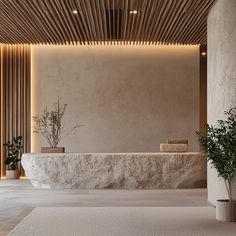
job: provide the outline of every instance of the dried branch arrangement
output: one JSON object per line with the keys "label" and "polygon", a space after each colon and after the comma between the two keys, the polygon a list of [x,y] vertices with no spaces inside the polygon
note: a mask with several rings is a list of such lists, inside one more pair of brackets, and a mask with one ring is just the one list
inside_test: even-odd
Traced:
{"label": "dried branch arrangement", "polygon": [[41,115],[33,116],[34,125],[33,130],[34,133],[40,133],[44,138],[50,147],[54,148],[58,146],[62,139],[66,137],[76,130],[76,129],[80,127],[80,125],[75,125],[70,131],[66,132],[65,127],[65,123],[63,123],[63,117],[65,113],[67,106],[67,104],[65,104],[61,105],[60,100],[59,98],[55,104],[54,104],[52,109],[50,111],[46,106]]}

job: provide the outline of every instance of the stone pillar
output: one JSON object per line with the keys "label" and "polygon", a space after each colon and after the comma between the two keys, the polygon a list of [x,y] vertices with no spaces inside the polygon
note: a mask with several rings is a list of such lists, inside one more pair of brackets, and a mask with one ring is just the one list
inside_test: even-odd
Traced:
{"label": "stone pillar", "polygon": [[[213,124],[219,119],[224,118],[223,112],[232,107],[236,107],[236,0],[218,0],[208,16],[208,89],[207,93],[208,95],[208,123]],[[222,182],[217,177],[217,172],[208,166],[208,200],[213,204],[215,204],[216,199],[223,198],[227,198],[225,187]],[[236,182],[235,180],[233,196],[236,197]]]}

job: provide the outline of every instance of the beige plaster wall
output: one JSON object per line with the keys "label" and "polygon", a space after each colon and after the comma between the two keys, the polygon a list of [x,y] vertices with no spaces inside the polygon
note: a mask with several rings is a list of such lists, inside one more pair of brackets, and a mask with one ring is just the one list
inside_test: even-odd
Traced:
{"label": "beige plaster wall", "polygon": [[[95,152],[150,152],[159,151],[159,142],[165,142],[168,138],[179,137],[189,139],[191,151],[199,150],[194,131],[199,129],[199,58],[197,46],[125,46],[104,45],[100,46],[32,46],[32,115],[38,114],[45,105],[53,103],[59,95],[62,101],[68,104],[67,113],[65,119],[68,129],[77,123],[85,125],[63,141],[60,145],[65,145],[67,151]],[[32,138],[32,151],[38,151],[40,146],[46,144],[33,133]]]}
{"label": "beige plaster wall", "polygon": [[[235,28],[236,22],[236,0],[218,0],[216,4],[211,11],[208,17],[208,123],[213,124],[219,119],[224,119],[224,111],[236,105],[236,32]],[[215,204],[217,198],[227,198],[226,190],[223,182],[218,179],[216,171],[208,164],[208,198],[210,202]],[[236,182],[235,180],[234,193],[236,199]]]}

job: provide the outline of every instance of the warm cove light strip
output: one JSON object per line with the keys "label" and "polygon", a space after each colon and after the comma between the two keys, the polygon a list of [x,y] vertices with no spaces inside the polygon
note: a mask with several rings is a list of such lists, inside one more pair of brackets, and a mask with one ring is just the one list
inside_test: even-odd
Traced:
{"label": "warm cove light strip", "polygon": [[31,66],[30,74],[31,72],[31,140],[30,149],[32,153],[33,149],[33,141],[34,141],[33,137],[33,133],[32,126],[33,122],[32,117],[34,113],[33,114],[34,104],[35,106],[34,102],[34,98],[33,94],[34,96],[33,90],[34,86],[33,85],[34,81],[33,78],[33,74],[32,70],[33,72],[32,64],[33,66],[32,53],[33,46],[31,44],[31,51],[30,49],[31,53],[30,62],[31,63],[30,68]]}
{"label": "warm cove light strip", "polygon": [[164,43],[157,41],[158,42],[150,41],[127,41],[115,40],[111,41],[107,40],[108,41],[85,41],[81,42],[73,41],[68,42],[68,41],[62,44],[40,43],[35,44],[31,44],[31,46],[73,46],[98,46],[105,45],[103,46],[109,45],[116,46],[120,45],[127,46],[200,46],[200,44],[190,44],[172,43]]}

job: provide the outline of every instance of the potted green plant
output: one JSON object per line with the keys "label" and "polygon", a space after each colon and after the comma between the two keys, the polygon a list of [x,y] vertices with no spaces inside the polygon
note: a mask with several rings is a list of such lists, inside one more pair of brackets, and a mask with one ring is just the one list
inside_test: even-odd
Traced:
{"label": "potted green plant", "polygon": [[40,133],[48,144],[49,147],[41,147],[41,152],[44,153],[61,153],[65,152],[65,148],[63,147],[58,147],[58,145],[61,141],[64,138],[70,134],[76,129],[80,126],[78,125],[75,126],[68,132],[65,131],[65,125],[63,122],[63,117],[65,113],[67,106],[67,104],[62,105],[60,104],[60,100],[59,98],[55,104],[54,104],[52,109],[50,111],[46,106],[41,115],[33,116],[34,125],[33,129],[35,134],[36,133]]}
{"label": "potted green plant", "polygon": [[225,185],[228,195],[228,199],[221,199],[217,200],[216,207],[216,217],[218,220],[229,221],[236,221],[236,201],[232,197],[232,181],[236,175],[236,108],[233,108],[223,113],[227,116],[225,120],[218,120],[216,125],[212,125],[206,124],[204,132],[197,132],[200,143],[203,150],[207,156],[208,160],[211,164],[218,172],[218,176],[224,180]]}
{"label": "potted green plant", "polygon": [[18,163],[21,159],[20,157],[21,149],[23,148],[22,141],[22,136],[16,136],[18,137],[13,137],[13,138],[12,142],[8,141],[9,142],[3,145],[6,147],[6,155],[5,164],[7,167],[6,174],[6,178],[9,179],[19,179],[20,175],[20,172],[18,167]]}

